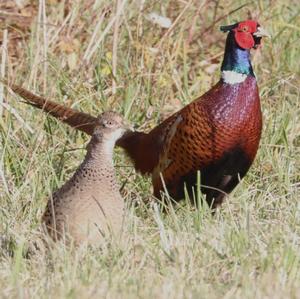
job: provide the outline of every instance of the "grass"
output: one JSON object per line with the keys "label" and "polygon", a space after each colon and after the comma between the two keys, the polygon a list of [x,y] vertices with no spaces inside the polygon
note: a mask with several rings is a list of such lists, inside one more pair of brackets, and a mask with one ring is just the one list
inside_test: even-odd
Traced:
{"label": "grass", "polygon": [[[126,200],[138,203],[129,209],[130,235],[126,242],[94,251],[84,248],[72,251],[59,244],[49,252],[33,250],[30,256],[26,256],[27,249],[39,236],[39,220],[43,212],[48,194],[68,178],[82,159],[88,137],[22,103],[16,95],[5,91],[5,107],[0,122],[1,158],[0,211],[1,249],[0,256],[0,291],[3,298],[222,298],[300,298],[300,159],[300,6],[297,0],[257,1],[253,2],[235,1],[120,1],[67,1],[52,0],[46,3],[42,0],[33,2],[17,12],[24,15],[24,24],[8,23],[8,48],[4,72],[5,77],[37,93],[94,115],[108,109],[119,111],[141,130],[149,130],[169,113],[186,104],[210,88],[219,79],[219,67],[223,52],[225,35],[218,31],[218,26],[253,17],[272,33],[272,40],[265,40],[261,50],[253,51],[253,62],[259,83],[264,120],[263,134],[258,155],[250,172],[213,217],[205,206],[196,211],[186,201],[165,214],[143,202],[152,196],[150,180],[135,173],[130,163],[120,150],[116,150],[116,164],[120,182],[126,181]],[[175,23],[171,30],[163,29],[146,19],[145,15],[154,11],[167,15]]]}

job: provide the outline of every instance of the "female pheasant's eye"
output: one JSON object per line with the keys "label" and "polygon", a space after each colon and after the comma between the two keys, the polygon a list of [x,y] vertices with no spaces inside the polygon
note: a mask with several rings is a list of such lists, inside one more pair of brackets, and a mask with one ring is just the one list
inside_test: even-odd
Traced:
{"label": "female pheasant's eye", "polygon": [[111,121],[107,121],[106,124],[107,127],[112,127],[113,126],[113,122]]}

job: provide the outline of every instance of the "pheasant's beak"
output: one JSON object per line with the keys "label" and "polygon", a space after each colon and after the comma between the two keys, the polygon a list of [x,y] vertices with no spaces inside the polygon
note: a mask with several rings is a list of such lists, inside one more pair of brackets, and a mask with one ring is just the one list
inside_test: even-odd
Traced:
{"label": "pheasant's beak", "polygon": [[267,37],[271,38],[271,35],[263,28],[259,26],[257,29],[258,30],[254,33],[252,34],[256,37]]}

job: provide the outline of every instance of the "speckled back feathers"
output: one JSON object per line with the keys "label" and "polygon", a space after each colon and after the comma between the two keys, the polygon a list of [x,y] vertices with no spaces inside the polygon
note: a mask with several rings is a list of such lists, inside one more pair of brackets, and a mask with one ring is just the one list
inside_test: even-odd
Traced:
{"label": "speckled back feathers", "polygon": [[[48,231],[53,238],[60,239],[67,232],[77,244],[87,240],[89,243],[99,245],[103,240],[104,235],[108,235],[110,231],[117,235],[121,232],[124,212],[124,203],[119,192],[119,187],[116,178],[112,160],[113,150],[113,146],[116,140],[126,131],[125,124],[122,117],[112,112],[108,112],[101,115],[97,120],[93,135],[87,147],[88,151],[84,160],[69,181],[68,181],[50,197],[44,214],[43,219]],[[107,146],[107,144],[112,144],[112,146]]]}

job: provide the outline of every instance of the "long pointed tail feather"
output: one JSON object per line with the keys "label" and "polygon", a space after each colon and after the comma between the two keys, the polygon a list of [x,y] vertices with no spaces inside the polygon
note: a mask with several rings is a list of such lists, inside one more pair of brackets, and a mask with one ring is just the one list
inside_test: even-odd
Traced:
{"label": "long pointed tail feather", "polygon": [[92,135],[94,128],[97,118],[90,115],[79,111],[75,109],[70,108],[60,104],[53,101],[48,100],[29,91],[17,85],[8,83],[4,80],[0,80],[8,86],[17,94],[27,101],[25,102],[44,111],[52,116],[69,125],[88,134],[88,135]]}

